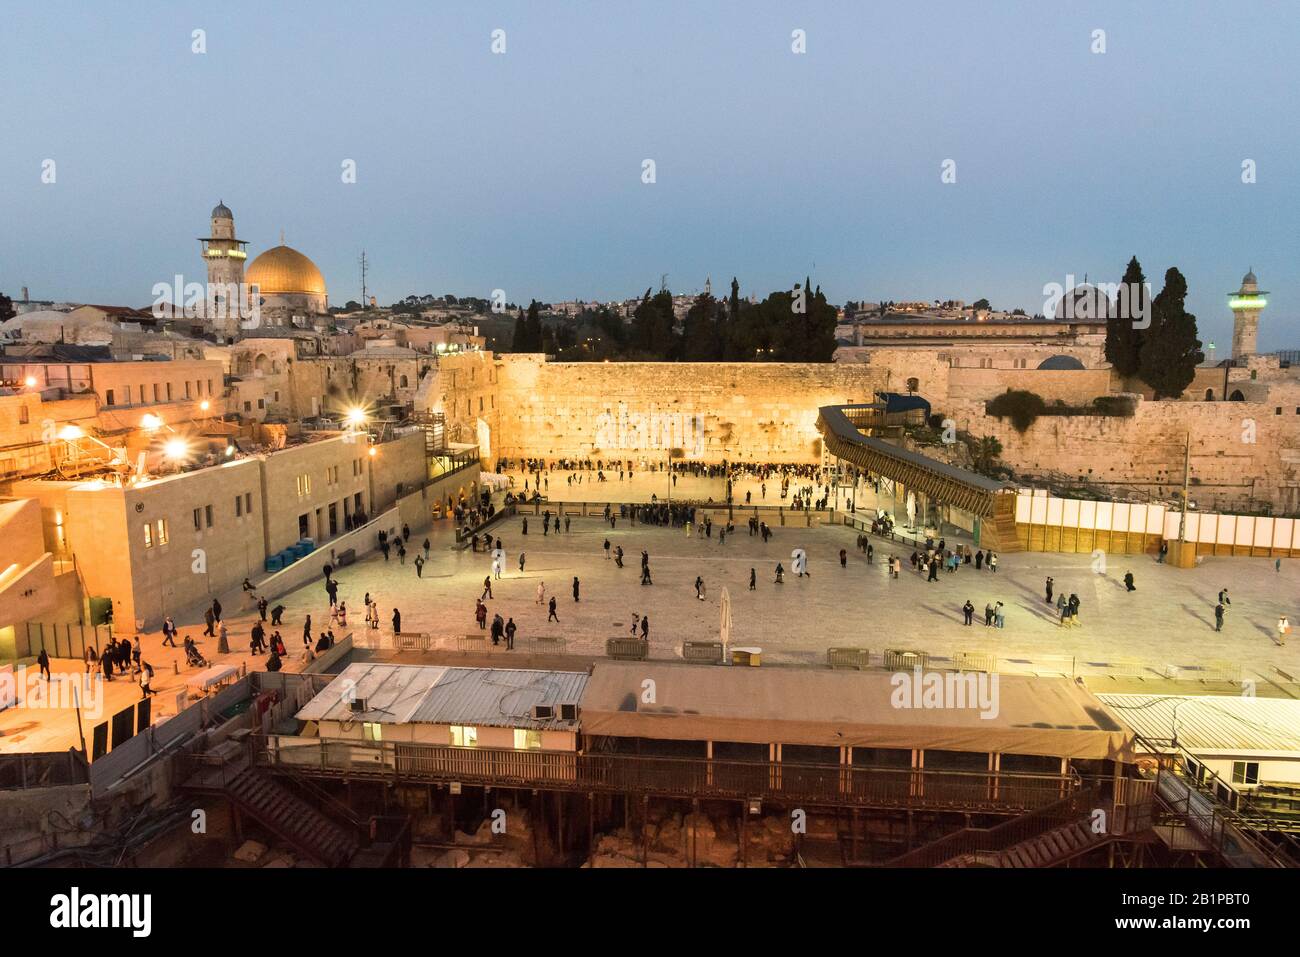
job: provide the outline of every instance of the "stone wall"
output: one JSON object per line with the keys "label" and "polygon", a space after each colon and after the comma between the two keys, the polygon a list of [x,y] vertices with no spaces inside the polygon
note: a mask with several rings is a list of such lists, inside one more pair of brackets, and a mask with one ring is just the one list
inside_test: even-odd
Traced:
{"label": "stone wall", "polygon": [[810,462],[819,460],[822,448],[816,422],[819,405],[868,402],[888,384],[884,372],[863,365],[762,363],[553,363],[538,355],[505,355],[490,360],[474,356],[445,358],[439,371],[442,406],[451,428],[473,433],[480,418],[492,429],[491,457],[523,457],[617,459],[664,461],[670,449],[681,449],[686,458],[699,461]]}

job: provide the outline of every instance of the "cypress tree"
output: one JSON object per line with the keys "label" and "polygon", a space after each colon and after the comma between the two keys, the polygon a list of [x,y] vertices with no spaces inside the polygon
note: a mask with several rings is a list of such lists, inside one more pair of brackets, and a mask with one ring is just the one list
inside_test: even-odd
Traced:
{"label": "cypress tree", "polygon": [[[1105,357],[1122,377],[1131,377],[1139,373],[1143,341],[1149,329],[1136,328],[1134,324],[1149,305],[1146,300],[1145,278],[1138,260],[1133,256],[1124,272],[1123,283],[1128,292],[1122,295],[1119,303],[1113,304],[1108,316],[1105,346]],[[1127,303],[1127,309],[1117,308],[1122,303]]]}
{"label": "cypress tree", "polygon": [[1166,273],[1164,287],[1152,302],[1151,325],[1143,339],[1139,370],[1142,380],[1152,387],[1157,398],[1178,398],[1194,378],[1196,368],[1204,359],[1194,316],[1185,310],[1187,287],[1185,279],[1177,268],[1171,267]]}

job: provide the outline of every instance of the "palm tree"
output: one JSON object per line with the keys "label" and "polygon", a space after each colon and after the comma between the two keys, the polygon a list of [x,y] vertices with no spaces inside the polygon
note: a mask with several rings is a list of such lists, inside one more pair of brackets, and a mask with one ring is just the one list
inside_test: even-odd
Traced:
{"label": "palm tree", "polygon": [[985,436],[976,440],[972,449],[972,455],[976,470],[984,474],[990,473],[1003,451],[1002,445],[996,437],[990,436]]}

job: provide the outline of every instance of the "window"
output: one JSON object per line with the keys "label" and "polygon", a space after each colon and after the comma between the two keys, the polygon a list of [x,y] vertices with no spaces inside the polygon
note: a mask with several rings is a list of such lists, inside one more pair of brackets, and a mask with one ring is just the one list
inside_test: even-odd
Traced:
{"label": "window", "polygon": [[158,383],[153,383],[152,388],[153,397],[153,401],[156,403],[160,401],[160,389]]}
{"label": "window", "polygon": [[260,397],[257,401],[257,405],[259,409],[265,409],[265,399]]}
{"label": "window", "polygon": [[209,378],[207,381],[207,393],[210,397],[213,393],[212,379]]}
{"label": "window", "polygon": [[1256,785],[1259,781],[1259,762],[1235,761],[1232,768],[1232,784]]}
{"label": "window", "polygon": [[144,544],[146,548],[150,548],[154,545],[152,527],[148,522],[143,526],[144,536]]}
{"label": "window", "polygon": [[484,405],[483,398],[481,395],[478,400],[479,408],[480,413],[484,410]]}
{"label": "window", "polygon": [[237,518],[242,516],[243,512],[243,497],[238,494],[235,498],[235,513]]}
{"label": "window", "polygon": [[157,544],[162,545],[168,543],[167,524],[166,520],[161,518],[155,521],[155,536]]}
{"label": "window", "polygon": [[115,397],[115,391],[109,388],[106,392],[106,405],[112,406],[116,404]]}
{"label": "window", "polygon": [[210,529],[213,525],[213,506],[210,504],[205,506],[206,527]]}
{"label": "window", "polygon": [[469,726],[450,726],[450,733],[451,745],[459,747],[477,747],[477,728]]}
{"label": "window", "polygon": [[19,408],[19,424],[29,424],[29,411],[28,407],[24,405]]}
{"label": "window", "polygon": [[540,750],[542,746],[541,737],[541,732],[537,730],[514,729],[514,749],[519,750]]}
{"label": "window", "polygon": [[1276,407],[1275,414],[1277,415],[1281,415],[1282,413],[1282,407]]}
{"label": "window", "polygon": [[191,396],[191,388],[190,383],[187,379],[184,384],[185,386],[185,398],[190,400]]}
{"label": "window", "polygon": [[245,412],[251,412],[251,401],[244,401],[243,406]]}
{"label": "window", "polygon": [[363,739],[367,741],[378,742],[382,741],[382,724],[375,722],[363,722]]}
{"label": "window", "polygon": [[297,484],[297,493],[300,498],[311,494],[311,488],[310,475],[306,473],[297,476],[296,482]]}
{"label": "window", "polygon": [[202,528],[202,508],[195,508],[193,511],[193,519],[194,529],[199,532]]}
{"label": "window", "polygon": [[171,382],[165,383],[166,399],[169,401],[171,401],[173,397],[173,387]]}
{"label": "window", "polygon": [[244,496],[244,509],[245,513],[251,515],[252,513],[252,503],[251,492],[246,492]]}

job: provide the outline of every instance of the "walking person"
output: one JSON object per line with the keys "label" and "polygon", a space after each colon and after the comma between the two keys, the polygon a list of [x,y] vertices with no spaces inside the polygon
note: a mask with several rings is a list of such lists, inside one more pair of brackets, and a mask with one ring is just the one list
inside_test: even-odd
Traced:
{"label": "walking person", "polygon": [[506,650],[510,651],[514,650],[514,641],[517,630],[518,629],[511,616],[506,623],[504,630],[504,634],[506,642]]}
{"label": "walking person", "polygon": [[990,551],[987,561],[988,569],[995,574],[997,570],[998,560],[997,556],[995,552]]}
{"label": "walking person", "polygon": [[839,558],[842,569],[847,569],[847,553],[845,549],[841,548],[839,551]]}
{"label": "walking person", "polygon": [[205,625],[204,636],[215,637],[214,624],[215,626],[215,616],[212,609],[209,606],[204,613]]}
{"label": "walking person", "polygon": [[574,575],[572,587],[573,598],[575,602],[579,602],[580,585],[579,578]]}
{"label": "walking person", "polygon": [[417,574],[417,578],[422,578],[422,570],[426,561],[419,555],[417,555],[414,560],[414,564]]}
{"label": "walking person", "polygon": [[752,591],[756,590],[756,569],[751,566],[749,581],[749,590]]}
{"label": "walking person", "polygon": [[1291,628],[1288,617],[1284,614],[1280,616],[1277,627],[1278,633],[1278,646],[1285,645],[1287,637]]}
{"label": "walking person", "polygon": [[1221,632],[1223,626],[1225,610],[1224,606],[1220,601],[1215,608],[1215,628],[1216,632]]}
{"label": "walking person", "polygon": [[164,619],[163,626],[164,639],[162,643],[165,646],[169,645],[174,648],[177,647],[174,640],[177,632],[174,621],[170,615]]}
{"label": "walking person", "polygon": [[968,599],[963,606],[964,626],[972,626],[973,618],[975,611],[975,607],[972,602]]}
{"label": "walking person", "polygon": [[37,658],[40,676],[45,678],[47,682],[51,680],[50,660],[46,650],[43,646]]}
{"label": "walking person", "polygon": [[698,600],[705,601],[705,586],[702,577],[697,576],[695,583],[696,596]]}
{"label": "walking person", "polygon": [[536,591],[536,604],[544,604],[545,600],[545,583],[540,581],[539,582]]}
{"label": "walking person", "polygon": [[1048,576],[1046,580],[1045,589],[1045,600],[1049,605],[1052,604],[1054,580],[1051,576]]}
{"label": "walking person", "polygon": [[154,676],[154,670],[148,662],[143,662],[141,667],[140,678],[140,683],[142,691],[142,700],[150,695],[157,693],[151,686],[151,683]]}
{"label": "walking person", "polygon": [[549,606],[548,623],[553,620],[554,621],[559,622],[557,611],[557,603],[556,599],[553,595],[549,601]]}
{"label": "walking person", "polygon": [[485,577],[484,582],[484,589],[479,601],[493,597],[491,587],[491,575]]}
{"label": "walking person", "polygon": [[1127,571],[1123,579],[1127,592],[1135,591],[1134,577],[1131,571]]}
{"label": "walking person", "polygon": [[401,616],[400,611],[394,607],[392,615],[392,624],[394,635],[397,635],[401,630]]}

